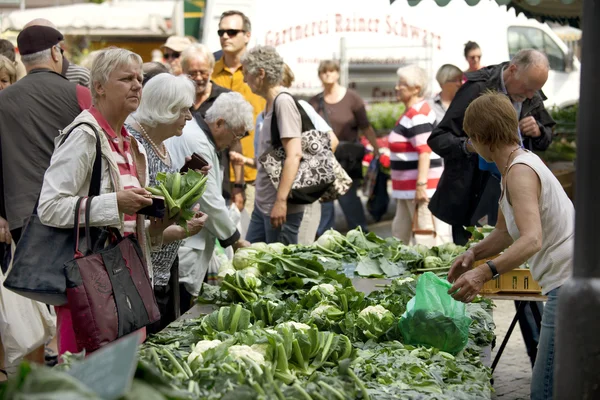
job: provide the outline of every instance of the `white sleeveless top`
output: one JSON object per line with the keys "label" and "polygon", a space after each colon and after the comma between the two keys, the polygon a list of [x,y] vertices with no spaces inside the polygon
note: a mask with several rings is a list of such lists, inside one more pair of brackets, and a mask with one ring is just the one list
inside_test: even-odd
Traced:
{"label": "white sleeveless top", "polygon": [[[530,152],[516,156],[509,169],[516,164],[525,164],[532,168],[537,174],[541,183],[541,193],[539,201],[539,207],[543,237],[541,250],[532,256],[528,261],[533,278],[541,285],[543,294],[561,286],[572,275],[574,244],[575,212],[574,207],[558,180],[538,156]],[[505,189],[499,203],[506,221],[508,232],[514,241],[520,238],[520,234],[515,221],[513,207],[509,204]]]}

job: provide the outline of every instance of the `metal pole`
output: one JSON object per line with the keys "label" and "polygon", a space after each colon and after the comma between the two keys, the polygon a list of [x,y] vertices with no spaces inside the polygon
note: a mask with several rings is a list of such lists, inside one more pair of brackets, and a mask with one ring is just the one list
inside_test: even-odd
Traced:
{"label": "metal pole", "polygon": [[340,40],[340,85],[346,87],[348,86],[348,75],[349,64],[347,52],[346,38],[342,37]]}
{"label": "metal pole", "polygon": [[576,217],[574,261],[573,277],[560,290],[557,318],[554,399],[575,399],[580,400],[600,398],[600,319],[598,315],[600,308],[600,254],[598,250],[598,236],[597,228],[600,224],[600,182],[597,175],[600,170],[600,137],[597,133],[598,121],[597,115],[600,102],[600,51],[600,2],[593,0],[583,0],[583,33],[581,87],[579,107],[577,142],[578,149],[576,175]]}

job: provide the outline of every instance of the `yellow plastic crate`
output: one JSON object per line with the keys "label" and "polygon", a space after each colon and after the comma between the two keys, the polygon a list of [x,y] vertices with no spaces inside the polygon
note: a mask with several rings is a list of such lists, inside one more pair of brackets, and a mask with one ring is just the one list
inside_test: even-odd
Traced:
{"label": "yellow plastic crate", "polygon": [[[497,278],[499,279],[494,279],[485,283],[480,293],[487,294],[491,294],[498,293],[502,291],[502,285],[501,278]],[[474,262],[474,268],[478,267],[478,266],[482,265],[488,261],[498,257],[498,255],[485,259]]]}
{"label": "yellow plastic crate", "polygon": [[533,278],[529,269],[517,268],[500,276],[502,292],[523,293],[541,293],[541,287]]}

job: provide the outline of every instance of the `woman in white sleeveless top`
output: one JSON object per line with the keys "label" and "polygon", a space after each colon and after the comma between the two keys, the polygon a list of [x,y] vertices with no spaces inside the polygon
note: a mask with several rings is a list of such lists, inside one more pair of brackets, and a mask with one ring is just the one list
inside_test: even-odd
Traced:
{"label": "woman in white sleeveless top", "polygon": [[[539,157],[521,148],[518,133],[518,121],[512,104],[507,96],[497,93],[488,93],[473,101],[467,109],[464,120],[464,127],[474,148],[488,162],[495,162],[502,174],[502,192],[498,222],[493,232],[478,244],[456,259],[449,273],[448,279],[455,284],[449,291],[457,301],[470,302],[481,290],[484,283],[523,264],[528,261],[533,278],[542,286],[542,294],[549,296],[542,317],[542,326],[531,386],[531,399],[552,399],[554,361],[555,317],[560,287],[571,277],[573,262],[574,228],[575,213],[573,205],[556,178]],[[499,257],[474,269],[472,268],[475,261],[491,257],[502,252]]]}

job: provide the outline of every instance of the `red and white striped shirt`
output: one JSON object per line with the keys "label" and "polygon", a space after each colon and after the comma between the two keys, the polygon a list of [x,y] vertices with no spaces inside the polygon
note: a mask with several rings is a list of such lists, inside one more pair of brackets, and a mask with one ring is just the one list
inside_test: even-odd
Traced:
{"label": "red and white striped shirt", "polygon": [[[119,141],[115,132],[100,112],[93,106],[88,111],[90,112],[107,135],[111,148],[113,157],[117,164],[119,169],[121,182],[125,189],[142,188],[138,178],[137,170],[131,152],[131,137],[124,126],[121,130],[121,135],[123,139],[123,149],[119,149]],[[130,215],[124,214],[124,235],[127,236],[136,232],[136,214]]]}
{"label": "red and white striped shirt", "polygon": [[423,100],[408,109],[399,120],[397,125],[389,135],[389,142],[391,166],[391,175],[393,188],[392,197],[399,199],[414,199],[418,174],[418,158],[421,153],[430,153],[430,166],[428,175],[427,190],[428,197],[433,196],[443,169],[443,161],[437,154],[433,153],[427,142],[436,120],[436,115],[427,102]]}

